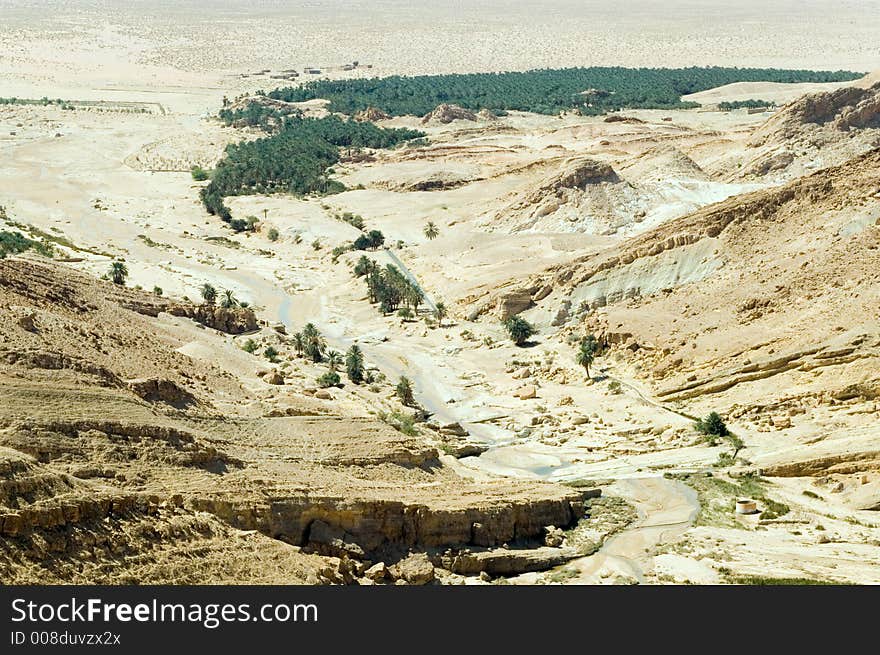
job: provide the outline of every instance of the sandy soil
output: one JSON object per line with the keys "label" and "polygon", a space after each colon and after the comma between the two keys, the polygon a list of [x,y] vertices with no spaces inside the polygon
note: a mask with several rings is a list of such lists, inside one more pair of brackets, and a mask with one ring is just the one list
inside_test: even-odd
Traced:
{"label": "sandy soil", "polygon": [[[709,14],[694,13],[692,2],[633,2],[634,14],[602,3],[563,2],[536,18],[500,2],[474,7],[408,12],[395,3],[345,4],[319,3],[306,10],[282,10],[272,3],[235,3],[206,17],[188,1],[104,12],[100,3],[77,1],[36,17],[34,3],[0,1],[0,95],[109,102],[65,111],[57,107],[0,106],[0,201],[12,218],[72,241],[72,266],[100,277],[113,257],[124,257],[131,272],[129,284],[195,300],[204,282],[229,290],[293,332],[314,321],[337,351],[359,342],[369,362],[392,380],[403,374],[414,380],[418,400],[442,423],[460,422],[489,452],[455,461],[456,471],[479,479],[618,480],[605,491],[633,502],[640,517],[593,556],[574,561],[570,581],[717,582],[729,575],[796,575],[846,581],[876,582],[877,519],[823,493],[821,503],[802,492],[813,488],[812,477],[779,478],[772,490],[810,530],[783,524],[706,525],[695,518],[693,494],[662,474],[711,470],[725,447],[706,445],[680,407],[659,400],[646,364],[623,356],[602,358],[589,381],[573,360],[570,331],[552,327],[559,305],[544,304],[526,313],[543,331],[528,349],[511,345],[493,314],[469,321],[482,299],[553,267],[589,260],[711,203],[774,186],[779,180],[734,180],[729,173],[766,115],[715,111],[625,111],[641,123],[605,123],[601,118],[551,117],[514,113],[496,122],[428,126],[431,146],[415,152],[378,153],[376,162],[338,167],[339,178],[355,189],[329,198],[241,197],[228,200],[235,215],[259,217],[262,229],[251,235],[234,235],[203,211],[190,165],[211,166],[227,143],[254,136],[208,119],[225,97],[274,85],[266,75],[240,77],[249,71],[336,65],[357,59],[374,67],[333,76],[523,68],[572,65],[723,65],[870,69],[880,66],[875,47],[880,20],[877,2],[847,3],[830,25],[822,6],[744,1]],[[451,316],[440,326],[379,315],[350,271],[355,253],[332,262],[330,251],[358,234],[333,214],[345,211],[361,214],[369,227],[383,230],[394,251],[371,254],[382,263],[398,261],[420,282],[431,302],[445,301]],[[295,366],[283,391],[268,390],[257,374],[267,363],[240,350],[246,337],[213,340],[184,320],[161,319],[181,342],[178,352],[203,365],[219,361],[266,407],[313,386],[321,367]],[[672,323],[698,345],[707,369],[742,340],[757,342],[759,329],[729,329],[727,342],[701,332],[715,315],[689,309],[691,287],[648,314],[624,302],[605,312],[613,323],[649,335],[673,334]],[[511,210],[563,168],[587,159],[609,164],[624,181],[604,188],[602,198],[577,193],[566,206],[582,221],[568,219],[565,208],[534,221],[533,206]],[[698,282],[726,269],[719,242],[707,240],[681,257],[650,263],[636,274],[646,293]],[[815,452],[795,432],[775,433],[766,441],[743,419],[753,464],[764,466]],[[734,85],[696,95],[702,103],[757,97],[783,102],[817,89],[815,85]],[[865,408],[817,408],[811,429],[832,431],[831,452],[846,448],[845,430],[865,430],[860,445],[878,436],[861,416],[841,422],[841,413]],[[397,408],[388,387],[379,394],[352,387],[334,394],[333,405],[351,417]],[[725,406],[756,403],[776,385],[803,385],[782,377],[723,397]],[[455,188],[428,192],[407,189],[432,175],[457,180]],[[429,219],[439,225],[440,237],[429,242],[422,233]],[[719,400],[697,400],[686,409],[704,414]],[[847,498],[861,489],[861,480],[841,478]],[[837,218],[855,231],[869,224],[849,214]],[[593,219],[593,210],[606,204],[626,210]],[[514,393],[527,384],[535,386],[535,398],[520,400]],[[388,125],[417,125],[417,118],[389,120]],[[493,31],[473,31],[491,15]],[[266,238],[270,226],[282,234],[276,243]],[[831,382],[817,377],[816,390]]]}

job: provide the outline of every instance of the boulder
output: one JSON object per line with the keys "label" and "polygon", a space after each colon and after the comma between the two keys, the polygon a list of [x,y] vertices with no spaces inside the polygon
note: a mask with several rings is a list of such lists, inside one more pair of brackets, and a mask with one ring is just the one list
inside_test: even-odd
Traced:
{"label": "boulder", "polygon": [[333,395],[326,389],[319,389],[314,393],[314,397],[319,399],[326,400],[333,400]]}
{"label": "boulder", "polygon": [[514,372],[511,376],[515,379],[525,379],[531,377],[532,373],[530,367],[522,367]]}
{"label": "boulder", "polygon": [[443,434],[446,434],[455,436],[464,437],[468,436],[469,433],[457,422],[453,422],[441,426],[439,431]]}
{"label": "boulder", "polygon": [[521,400],[533,399],[537,397],[537,391],[534,385],[527,385],[522,387],[515,392],[515,396]]}
{"label": "boulder", "polygon": [[392,578],[396,582],[402,580],[409,584],[416,585],[424,585],[434,581],[435,569],[433,565],[426,554],[420,553],[411,555],[389,568],[389,572]]}
{"label": "boulder", "polygon": [[284,378],[282,374],[277,370],[273,370],[263,377],[266,383],[273,385],[284,385]]}
{"label": "boulder", "polygon": [[310,524],[308,536],[307,548],[311,551],[327,556],[362,559],[365,555],[363,549],[354,541],[353,537],[340,528],[329,524],[321,520],[315,520]]}
{"label": "boulder", "polygon": [[544,527],[545,533],[544,542],[545,546],[556,548],[561,547],[563,544],[565,537],[563,530],[552,525]]}
{"label": "boulder", "polygon": [[364,573],[364,577],[375,582],[385,581],[389,576],[388,568],[384,562],[380,562],[368,568]]}
{"label": "boulder", "polygon": [[498,300],[497,314],[499,319],[503,321],[524,311],[532,306],[532,295],[527,291],[513,291],[505,294]]}
{"label": "boulder", "polygon": [[22,329],[28,332],[35,333],[38,331],[36,323],[36,314],[32,312],[18,318],[17,323]]}

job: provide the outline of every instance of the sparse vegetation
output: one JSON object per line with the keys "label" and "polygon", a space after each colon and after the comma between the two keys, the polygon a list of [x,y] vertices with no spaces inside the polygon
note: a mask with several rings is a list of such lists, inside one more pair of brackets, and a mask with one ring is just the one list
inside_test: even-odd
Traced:
{"label": "sparse vegetation", "polygon": [[697,420],[694,424],[694,428],[699,432],[705,435],[712,445],[714,445],[715,437],[725,437],[730,434],[728,429],[722,418],[717,412],[713,411],[703,419]]}
{"label": "sparse vegetation", "polygon": [[502,323],[512,341],[518,346],[523,346],[536,332],[535,328],[523,318],[519,316],[512,316]]}
{"label": "sparse vegetation", "polygon": [[216,301],[217,297],[217,292],[215,287],[208,283],[204,283],[200,289],[200,293],[203,300],[205,304],[210,305],[214,305]]}
{"label": "sparse vegetation", "polygon": [[776,518],[789,512],[789,507],[770,498],[767,489],[770,483],[757,475],[746,475],[732,481],[715,475],[704,473],[693,473],[695,474],[666,475],[682,481],[697,491],[701,508],[694,525],[711,526],[729,528],[744,528],[745,526],[736,518],[735,505],[737,499],[750,498],[757,501],[764,509],[761,515],[761,520]]}
{"label": "sparse vegetation", "polygon": [[610,393],[614,395],[618,395],[622,393],[622,389],[621,384],[618,380],[611,380],[608,384],[608,389]]}
{"label": "sparse vegetation", "polygon": [[113,283],[120,286],[124,285],[129,274],[128,268],[123,261],[115,261],[111,263],[108,272],[108,277]]}
{"label": "sparse vegetation", "polygon": [[345,357],[346,373],[348,378],[353,382],[358,384],[364,381],[365,374],[364,363],[364,356],[362,350],[355,344],[348,349]]}
{"label": "sparse vegetation", "polygon": [[154,295],[159,297],[163,296],[163,292],[164,293],[162,288],[158,286],[154,286],[153,289],[153,293]]}
{"label": "sparse vegetation", "polygon": [[222,308],[229,309],[234,308],[240,306],[239,302],[236,298],[232,290],[226,289],[221,296],[221,300],[220,305]]}
{"label": "sparse vegetation", "polygon": [[334,370],[329,370],[317,378],[316,383],[322,388],[327,388],[339,386],[341,383],[341,379],[338,373]]}
{"label": "sparse vegetation", "polygon": [[410,380],[405,376],[401,376],[395,388],[395,393],[398,399],[404,406],[411,407],[416,406],[412,384]]}
{"label": "sparse vegetation", "polygon": [[419,434],[415,424],[415,416],[397,411],[393,411],[389,413],[383,412],[378,413],[378,418],[387,424],[393,427],[400,432],[409,436],[415,436]]}
{"label": "sparse vegetation", "polygon": [[267,237],[269,241],[274,242],[278,241],[280,235],[278,230],[272,226],[267,232]]}
{"label": "sparse vegetation", "polygon": [[270,345],[265,348],[263,352],[264,356],[269,362],[274,363],[278,362],[279,351],[275,347]]}
{"label": "sparse vegetation", "polygon": [[426,225],[424,229],[424,235],[428,240],[432,240],[436,239],[439,235],[439,230],[433,222],[429,221]]}
{"label": "sparse vegetation", "polygon": [[210,174],[206,170],[201,167],[196,165],[191,168],[191,175],[194,181],[206,181],[210,178]]}
{"label": "sparse vegetation", "polygon": [[242,350],[251,354],[255,353],[258,348],[258,344],[254,340],[249,338],[245,342],[242,346]]}
{"label": "sparse vegetation", "polygon": [[303,346],[303,354],[314,362],[319,362],[323,361],[326,342],[316,327],[311,322],[305,325],[301,335]]}
{"label": "sparse vegetation", "polygon": [[765,576],[739,575],[728,573],[723,575],[726,583],[737,585],[764,586],[809,586],[838,585],[838,582],[799,577],[777,577]]}
{"label": "sparse vegetation", "polygon": [[39,242],[28,238],[18,232],[6,231],[0,231],[0,260],[11,254],[19,254],[32,249],[47,257],[53,257],[53,252],[51,245],[45,242]]}
{"label": "sparse vegetation", "polygon": [[587,377],[590,380],[590,368],[599,350],[599,343],[594,335],[590,334],[580,341],[579,349],[576,356],[576,362],[585,369]]}

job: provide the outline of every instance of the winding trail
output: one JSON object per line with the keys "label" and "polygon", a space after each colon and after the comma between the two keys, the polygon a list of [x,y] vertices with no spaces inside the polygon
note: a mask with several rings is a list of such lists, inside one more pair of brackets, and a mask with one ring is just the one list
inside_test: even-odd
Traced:
{"label": "winding trail", "polygon": [[[595,554],[568,562],[564,568],[578,572],[569,582],[576,584],[593,584],[609,581],[645,582],[653,570],[653,557],[658,547],[676,539],[691,526],[700,508],[695,491],[680,482],[659,476],[620,478],[603,490],[605,494],[623,498],[634,505],[639,516],[636,521],[608,539]],[[474,435],[491,447],[501,445],[496,434],[473,421],[472,411],[465,406],[446,402],[460,391],[457,385],[447,386],[436,372],[436,361],[430,350],[390,341],[351,338],[344,333],[347,323],[334,321],[328,295],[322,291],[306,299],[299,295],[296,300],[270,281],[244,271],[230,271],[231,276],[252,290],[262,304],[291,330],[295,328],[294,316],[303,315],[303,301],[318,312],[314,321],[322,325],[329,346],[343,350],[358,341],[370,361],[391,378],[404,375],[413,379],[418,402],[440,422],[460,422]],[[663,411],[677,413],[646,395],[633,380],[615,378],[643,402]],[[418,280],[390,249],[385,249],[389,259],[417,286]],[[558,470],[533,471],[541,479],[558,481]],[[426,305],[436,306],[425,292]],[[535,581],[527,573],[520,582]]]}
{"label": "winding trail", "polygon": [[693,522],[700,508],[695,491],[680,482],[660,477],[620,479],[606,490],[612,495],[623,497],[635,505],[639,518],[631,525],[608,539],[595,554],[570,562],[566,568],[577,570],[578,574],[571,582],[581,584],[596,583],[603,579],[620,577],[641,583],[646,582],[646,575],[653,570],[653,554],[658,546],[675,540],[688,529]]}

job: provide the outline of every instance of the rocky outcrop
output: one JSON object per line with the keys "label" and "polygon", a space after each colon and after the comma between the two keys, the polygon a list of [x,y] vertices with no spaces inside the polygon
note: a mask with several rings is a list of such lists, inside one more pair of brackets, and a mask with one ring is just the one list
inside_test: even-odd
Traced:
{"label": "rocky outcrop", "polygon": [[443,124],[447,124],[457,120],[477,121],[477,116],[471,111],[463,108],[457,105],[444,103],[438,106],[422,118],[421,121],[424,125],[431,122],[437,122]]}
{"label": "rocky outcrop", "polygon": [[647,200],[638,189],[621,177],[611,166],[588,157],[559,159],[559,168],[535,186],[522,192],[506,207],[494,214],[487,226],[494,230],[504,226],[513,231],[585,232],[596,234],[611,233],[635,216],[644,215]]}
{"label": "rocky outcrop", "polygon": [[806,95],[785,106],[756,131],[750,143],[755,147],[769,142],[787,142],[798,139],[803,136],[803,128],[810,125],[819,126],[826,125],[837,131],[846,131],[857,128],[880,127],[880,82],[866,89],[855,86],[846,87],[827,92]]}
{"label": "rocky outcrop", "polygon": [[532,306],[532,296],[529,291],[518,290],[505,293],[499,299],[497,307],[497,315],[500,320],[504,321],[526,310]]}
{"label": "rocky outcrop", "polygon": [[195,404],[197,401],[194,395],[171,380],[160,378],[141,378],[127,381],[127,387],[139,397],[150,402],[162,402],[180,408]]}
{"label": "rocky outcrop", "polygon": [[353,120],[360,122],[375,122],[389,119],[390,116],[378,108],[370,106],[370,107],[355,113],[353,116]]}
{"label": "rocky outcrop", "polygon": [[254,529],[296,545],[309,546],[321,552],[347,552],[350,556],[362,551],[367,555],[404,549],[467,546],[491,547],[506,543],[543,537],[547,525],[570,526],[584,515],[583,494],[572,490],[563,497],[555,499],[523,500],[456,508],[432,507],[400,501],[347,499],[339,497],[322,497],[316,494],[295,498],[274,498],[264,503],[249,503],[228,497],[211,497],[203,495],[188,498],[186,502],[192,509],[209,512],[241,529]]}
{"label": "rocky outcrop", "polygon": [[492,576],[508,576],[531,572],[546,570],[562,564],[582,555],[576,548],[543,547],[531,549],[508,549],[504,548],[472,552],[466,551],[444,554],[435,558],[435,563],[440,567],[460,575],[478,575],[484,572]]}
{"label": "rocky outcrop", "polygon": [[429,175],[416,179],[408,180],[390,186],[391,190],[402,191],[434,191],[451,189],[459,187],[472,182],[478,181],[478,178],[471,178],[447,171],[435,171]]}
{"label": "rocky outcrop", "polygon": [[240,334],[256,330],[258,326],[257,319],[252,309],[239,307],[227,308],[211,305],[171,304],[166,311],[172,315],[188,318],[207,327],[229,334]]}
{"label": "rocky outcrop", "polygon": [[614,113],[609,115],[604,118],[604,122],[609,123],[619,123],[638,124],[642,124],[646,121],[644,121],[635,117],[621,115],[621,114]]}

